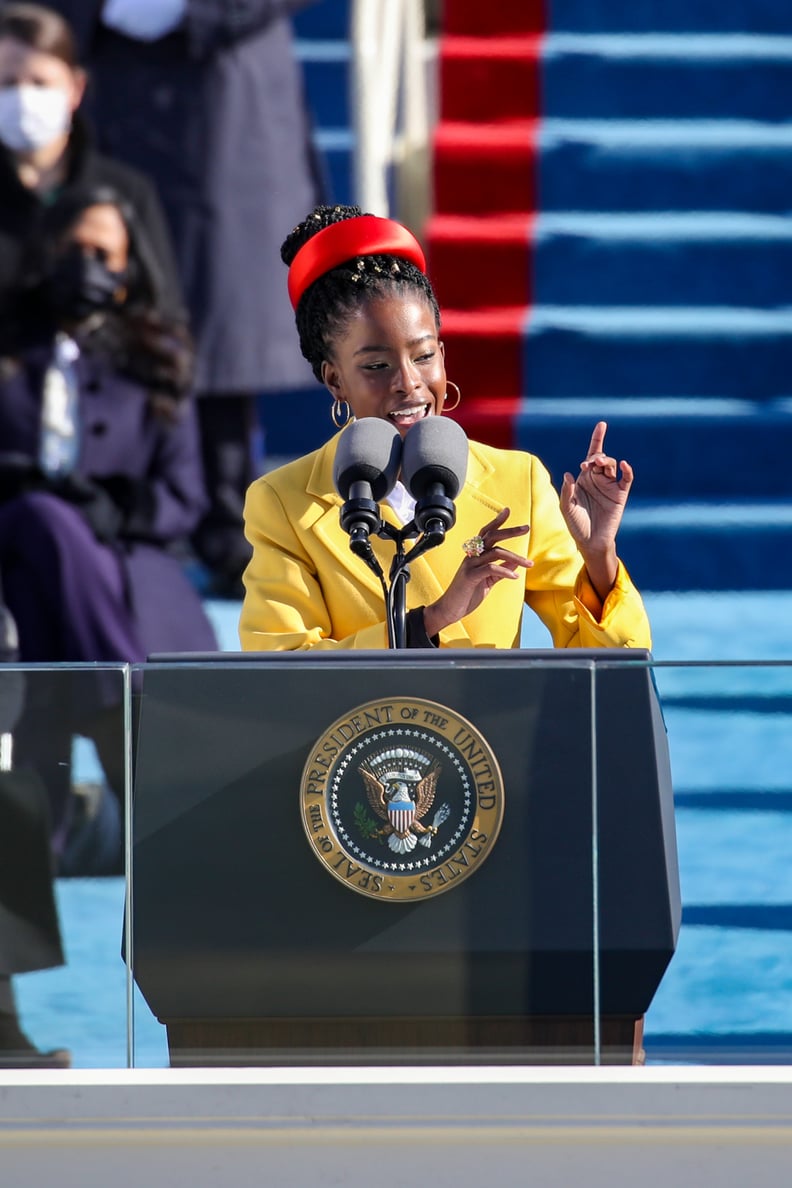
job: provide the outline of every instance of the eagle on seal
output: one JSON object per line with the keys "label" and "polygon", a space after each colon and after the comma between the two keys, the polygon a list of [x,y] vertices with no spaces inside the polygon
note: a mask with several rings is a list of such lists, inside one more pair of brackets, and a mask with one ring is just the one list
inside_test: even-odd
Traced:
{"label": "eagle on seal", "polygon": [[409,853],[415,848],[420,834],[427,845],[437,830],[437,825],[424,825],[421,820],[428,812],[434,801],[438,778],[442,768],[440,763],[435,760],[426,775],[417,781],[400,778],[400,773],[392,775],[384,784],[369,766],[361,765],[359,769],[365,785],[368,802],[372,809],[385,824],[378,832],[379,836],[388,837],[388,845],[396,853]]}

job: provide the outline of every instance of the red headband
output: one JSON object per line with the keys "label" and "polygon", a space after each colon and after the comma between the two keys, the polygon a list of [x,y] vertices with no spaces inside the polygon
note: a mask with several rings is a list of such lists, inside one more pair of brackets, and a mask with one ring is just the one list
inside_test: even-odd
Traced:
{"label": "red headband", "polygon": [[425,256],[418,241],[408,229],[396,221],[371,215],[363,215],[334,223],[320,231],[302,246],[293,259],[288,276],[288,289],[291,302],[295,311],[303,294],[314,281],[340,264],[359,256],[389,254],[405,258],[417,266],[423,274],[426,270]]}

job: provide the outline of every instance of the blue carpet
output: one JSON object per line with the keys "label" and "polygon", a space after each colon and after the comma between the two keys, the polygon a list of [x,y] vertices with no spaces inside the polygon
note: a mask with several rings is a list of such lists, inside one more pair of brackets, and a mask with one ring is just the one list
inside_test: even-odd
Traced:
{"label": "blue carpet", "polygon": [[789,9],[777,0],[731,0],[727,3],[692,4],[687,0],[664,0],[663,4],[655,0],[547,0],[548,25],[554,29],[578,32],[675,32],[731,32],[736,31],[789,33]]}
{"label": "blue carpet", "polygon": [[[656,670],[669,733],[677,805],[677,825],[684,917],[678,949],[648,1013],[646,1043],[649,1061],[748,1059],[771,1062],[792,1057],[792,820],[789,773],[792,769],[792,668],[669,667]],[[66,966],[15,980],[25,1028],[40,1046],[70,1046],[76,1067],[116,1067],[126,1065],[126,981],[120,949],[124,894],[122,879],[59,880],[57,892],[67,956]],[[775,660],[792,654],[784,627],[792,614],[792,592],[779,593],[648,594],[646,598],[653,624],[657,661],[678,661]],[[166,1034],[140,997],[135,995],[135,1063],[143,1068],[167,1065]],[[224,650],[237,650],[238,604],[208,604]],[[545,630],[533,619],[524,630],[524,646],[548,646]]]}

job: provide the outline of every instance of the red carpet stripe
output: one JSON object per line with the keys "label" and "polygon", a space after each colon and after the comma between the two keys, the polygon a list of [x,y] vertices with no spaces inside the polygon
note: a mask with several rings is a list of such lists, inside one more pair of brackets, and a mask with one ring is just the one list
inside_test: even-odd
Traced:
{"label": "red carpet stripe", "polygon": [[533,245],[537,195],[537,135],[541,113],[540,68],[545,26],[545,4],[536,0],[501,0],[488,6],[477,0],[445,0],[443,34],[440,45],[440,122],[435,132],[433,162],[434,212],[425,233],[431,274],[441,304],[448,374],[463,390],[463,402],[455,416],[471,436],[502,446],[515,445],[515,421],[526,387],[524,339],[533,297]]}
{"label": "red carpet stripe", "polygon": [[[454,416],[470,435],[496,445],[511,446],[514,440],[513,422],[519,407],[522,385],[522,364],[525,311],[523,307],[483,311],[443,310],[442,336],[446,350],[446,368],[449,379],[457,383],[462,391],[462,403]],[[487,417],[484,413],[484,403],[492,410]]]}
{"label": "red carpet stripe", "polygon": [[540,109],[539,64],[543,36],[534,34],[526,37],[497,38],[463,37],[444,37],[440,47],[440,79],[441,115],[443,120],[490,122],[537,117]]}
{"label": "red carpet stripe", "polygon": [[477,0],[443,0],[443,28],[446,35],[463,35],[485,37],[519,34],[544,31],[546,27],[546,0],[498,0],[488,3]]}
{"label": "red carpet stripe", "polygon": [[431,277],[442,308],[470,309],[529,304],[532,299],[529,263],[529,246],[533,238],[534,215],[526,213],[494,219],[485,217],[438,214],[431,219],[425,232]]}
{"label": "red carpet stripe", "polygon": [[537,121],[517,121],[498,124],[456,123],[442,121],[436,129],[434,145],[434,182],[435,210],[440,213],[489,215],[533,211],[536,207],[536,187],[535,166]]}

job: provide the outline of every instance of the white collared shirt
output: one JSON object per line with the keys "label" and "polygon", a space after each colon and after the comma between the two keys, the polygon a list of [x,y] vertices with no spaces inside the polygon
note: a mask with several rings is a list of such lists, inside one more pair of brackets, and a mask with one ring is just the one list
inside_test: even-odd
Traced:
{"label": "white collared shirt", "polygon": [[386,497],[386,501],[391,507],[404,527],[413,519],[416,504],[415,500],[401,481],[397,481],[393,489]]}

